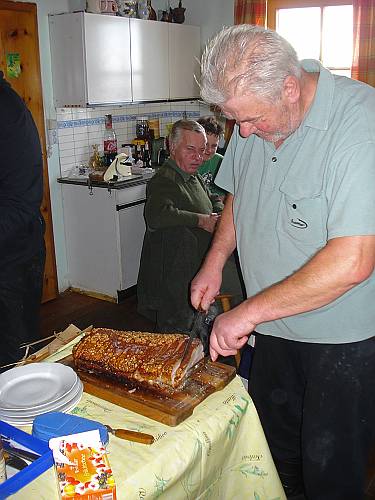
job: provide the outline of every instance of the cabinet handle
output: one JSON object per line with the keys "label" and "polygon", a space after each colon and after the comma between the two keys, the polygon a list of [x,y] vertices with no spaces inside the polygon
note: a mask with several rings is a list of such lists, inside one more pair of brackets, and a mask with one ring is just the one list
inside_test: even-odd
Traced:
{"label": "cabinet handle", "polygon": [[139,205],[144,204],[146,201],[146,199],[142,199],[135,202],[128,203],[119,205],[116,205],[116,211],[120,211],[124,209]]}

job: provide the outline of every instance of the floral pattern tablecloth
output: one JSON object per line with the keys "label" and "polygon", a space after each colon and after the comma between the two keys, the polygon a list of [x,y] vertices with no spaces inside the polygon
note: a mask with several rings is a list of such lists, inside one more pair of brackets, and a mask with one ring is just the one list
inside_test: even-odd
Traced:
{"label": "floral pattern tablecloth", "polygon": [[[117,499],[122,500],[140,500],[161,498],[165,500],[277,500],[282,500],[286,498],[278,476],[255,408],[240,378],[236,377],[227,387],[211,395],[194,409],[193,415],[177,426],[172,428],[85,393],[79,403],[71,413],[108,424],[115,428],[125,428],[155,435],[155,442],[150,446],[123,440],[111,435],[107,450],[117,486]],[[58,500],[59,496],[53,467],[10,498],[21,500],[41,499]],[[55,361],[67,355],[73,343],[46,361]]]}

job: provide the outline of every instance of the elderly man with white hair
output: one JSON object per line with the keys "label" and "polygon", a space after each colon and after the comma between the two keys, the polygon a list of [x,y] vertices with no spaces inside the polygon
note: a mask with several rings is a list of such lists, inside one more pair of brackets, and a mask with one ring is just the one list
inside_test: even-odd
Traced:
{"label": "elderly man with white hair", "polygon": [[212,330],[210,349],[213,360],[219,355],[231,355],[248,341],[249,335],[255,332],[255,349],[249,380],[249,390],[259,413],[282,482],[289,498],[316,500],[351,500],[364,498],[369,453],[375,442],[375,147],[375,89],[360,82],[333,74],[314,59],[299,61],[293,47],[275,32],[258,26],[240,25],[223,29],[208,45],[202,59],[201,96],[208,102],[220,107],[225,116],[236,121],[235,129],[215,182],[229,192],[219,226],[203,265],[191,286],[192,305],[206,309],[220,289],[221,271],[227,258],[237,246],[248,298],[237,307],[217,317]]}

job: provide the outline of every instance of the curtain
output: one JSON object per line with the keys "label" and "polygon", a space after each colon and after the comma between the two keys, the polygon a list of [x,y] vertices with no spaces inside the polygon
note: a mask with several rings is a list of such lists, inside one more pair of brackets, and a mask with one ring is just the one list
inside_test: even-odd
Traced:
{"label": "curtain", "polygon": [[375,87],[375,2],[372,0],[353,0],[353,37],[354,41],[352,70],[351,74],[352,78],[362,81]]}
{"label": "curtain", "polygon": [[235,0],[234,5],[234,18],[235,24],[255,24],[265,26],[266,10],[266,0]]}
{"label": "curtain", "polygon": [[[267,0],[234,0],[234,24],[253,24],[260,25],[264,27],[266,22],[266,10]],[[224,135],[225,141],[225,145],[227,145],[231,137],[235,121],[233,120],[226,120],[225,131]]]}

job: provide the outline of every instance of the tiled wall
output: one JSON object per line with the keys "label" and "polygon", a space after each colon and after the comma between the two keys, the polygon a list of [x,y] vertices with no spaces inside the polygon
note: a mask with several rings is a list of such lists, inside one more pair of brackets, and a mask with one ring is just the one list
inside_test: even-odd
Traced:
{"label": "tiled wall", "polygon": [[57,136],[59,148],[61,176],[67,176],[73,167],[82,163],[87,164],[92,152],[92,144],[98,144],[101,151],[103,147],[104,114],[112,114],[113,120],[113,127],[117,135],[119,148],[124,143],[128,143],[135,138],[135,128],[137,117],[146,116],[150,119],[159,118],[161,136],[166,136],[166,124],[171,123],[184,117],[195,119],[203,115],[211,114],[207,106],[197,101],[170,102],[144,104],[132,104],[115,107],[79,108],[57,108]]}

